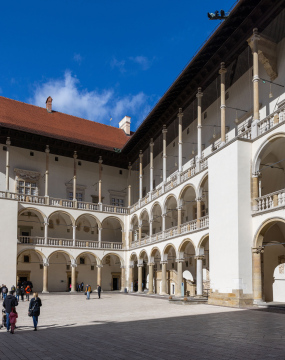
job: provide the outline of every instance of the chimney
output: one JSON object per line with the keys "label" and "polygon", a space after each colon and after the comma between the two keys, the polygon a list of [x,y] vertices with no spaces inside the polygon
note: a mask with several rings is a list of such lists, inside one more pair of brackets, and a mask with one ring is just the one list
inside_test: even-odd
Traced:
{"label": "chimney", "polygon": [[127,134],[125,135],[130,135],[130,129],[131,117],[127,116],[125,116],[119,123],[119,128],[123,130]]}
{"label": "chimney", "polygon": [[46,108],[47,112],[52,113],[52,102],[53,98],[52,100],[51,96],[49,96],[46,101]]}

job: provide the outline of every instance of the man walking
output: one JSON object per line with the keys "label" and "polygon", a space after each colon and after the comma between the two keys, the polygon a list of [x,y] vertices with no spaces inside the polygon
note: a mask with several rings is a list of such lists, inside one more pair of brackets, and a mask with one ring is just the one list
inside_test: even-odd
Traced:
{"label": "man walking", "polygon": [[99,284],[97,289],[98,293],[98,297],[100,300],[101,292],[101,287]]}
{"label": "man walking", "polygon": [[7,295],[3,302],[3,307],[5,308],[6,314],[6,322],[7,332],[9,332],[10,328],[10,322],[9,317],[10,313],[12,310],[12,308],[15,308],[18,304],[18,302],[15,296],[13,296],[13,292],[11,290],[8,296]]}
{"label": "man walking", "polygon": [[87,299],[90,299],[91,287],[91,286],[87,284],[86,289]]}

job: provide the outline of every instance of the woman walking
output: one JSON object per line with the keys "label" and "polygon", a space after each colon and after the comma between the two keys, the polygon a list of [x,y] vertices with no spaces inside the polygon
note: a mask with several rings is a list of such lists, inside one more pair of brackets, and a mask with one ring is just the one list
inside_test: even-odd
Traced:
{"label": "woman walking", "polygon": [[33,317],[34,331],[37,331],[38,319],[39,314],[40,316],[40,308],[42,305],[41,299],[38,297],[38,293],[34,292],[36,293],[33,293],[33,297],[30,302],[29,307],[29,314]]}
{"label": "woman walking", "polygon": [[12,310],[9,315],[9,319],[11,326],[11,334],[14,334],[14,331],[16,327],[16,323],[18,316],[17,312],[16,311],[15,307],[13,307]]}

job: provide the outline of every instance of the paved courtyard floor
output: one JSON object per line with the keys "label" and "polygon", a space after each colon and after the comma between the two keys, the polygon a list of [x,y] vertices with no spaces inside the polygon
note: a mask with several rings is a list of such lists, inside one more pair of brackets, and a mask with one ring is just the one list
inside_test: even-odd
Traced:
{"label": "paved courtyard floor", "polygon": [[163,359],[285,359],[285,314],[281,314],[255,310],[244,310],[205,305],[183,305],[171,304],[165,299],[150,298],[116,293],[102,293],[102,299],[98,299],[96,294],[91,294],[91,298],[88,302],[83,294],[52,294],[40,295],[43,304],[37,333],[33,331],[32,319],[27,316],[28,302],[21,302],[18,307],[19,318],[14,336],[2,328],[0,332],[0,359]]}

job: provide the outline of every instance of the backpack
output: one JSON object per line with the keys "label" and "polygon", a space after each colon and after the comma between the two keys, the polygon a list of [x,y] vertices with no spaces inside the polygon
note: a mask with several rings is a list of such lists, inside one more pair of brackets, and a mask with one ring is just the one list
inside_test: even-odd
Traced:
{"label": "backpack", "polygon": [[12,291],[14,292],[16,290],[14,285],[13,287],[12,285],[11,290]]}
{"label": "backpack", "polygon": [[3,287],[2,292],[4,294],[8,293],[7,292],[7,288],[5,287]]}

